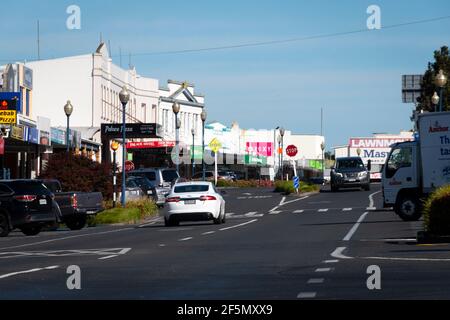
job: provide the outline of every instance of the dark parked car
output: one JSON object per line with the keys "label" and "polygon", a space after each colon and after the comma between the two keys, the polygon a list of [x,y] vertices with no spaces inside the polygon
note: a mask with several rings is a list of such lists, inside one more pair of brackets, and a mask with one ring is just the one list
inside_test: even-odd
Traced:
{"label": "dark parked car", "polygon": [[57,220],[57,216],[60,214],[58,206],[54,203],[53,194],[41,182],[34,180],[0,180],[0,237],[6,237],[12,229],[20,229],[26,236],[33,236],[39,234],[43,227],[47,226],[54,225]]}
{"label": "dark parked car", "polygon": [[153,199],[156,203],[157,199],[157,195],[156,188],[149,179],[144,176],[132,176],[127,178],[127,186],[130,182],[134,182],[138,187],[142,189],[144,195],[151,199]]}
{"label": "dark parked car", "polygon": [[370,190],[370,162],[368,165],[369,168],[366,168],[361,158],[359,157],[347,157],[336,159],[335,167],[331,171],[331,188],[332,192],[337,191],[341,188],[362,188],[367,191]]}
{"label": "dark parked car", "polygon": [[104,210],[103,205],[103,195],[99,192],[62,192],[62,188],[60,182],[57,180],[37,180],[42,183],[54,194],[55,200],[60,209],[61,214],[59,218],[60,222],[65,223],[70,230],[81,230],[86,224],[88,216],[93,216]]}

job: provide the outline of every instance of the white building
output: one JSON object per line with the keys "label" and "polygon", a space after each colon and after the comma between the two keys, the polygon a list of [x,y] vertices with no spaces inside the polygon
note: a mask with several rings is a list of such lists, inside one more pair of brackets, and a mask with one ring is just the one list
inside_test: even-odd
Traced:
{"label": "white building", "polygon": [[124,85],[128,87],[130,94],[130,101],[126,109],[126,117],[127,123],[147,123],[156,122],[157,109],[159,96],[158,80],[140,76],[135,69],[125,70],[114,64],[109,55],[106,45],[102,43],[93,54],[38,61],[27,63],[27,67],[32,68],[34,77],[33,114],[46,117],[52,119],[52,126],[66,126],[66,117],[63,108],[69,99],[74,107],[73,113],[70,118],[70,125],[76,127],[90,127],[99,128],[101,123],[122,123],[122,106],[119,99],[119,93]]}

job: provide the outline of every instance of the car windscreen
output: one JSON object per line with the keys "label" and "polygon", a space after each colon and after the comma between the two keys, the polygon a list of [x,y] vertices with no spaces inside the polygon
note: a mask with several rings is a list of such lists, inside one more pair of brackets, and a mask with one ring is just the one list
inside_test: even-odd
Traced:
{"label": "car windscreen", "polygon": [[61,187],[59,183],[55,181],[45,181],[44,184],[50,191],[54,193],[61,192]]}
{"label": "car windscreen", "polygon": [[6,185],[13,190],[16,194],[21,195],[48,195],[48,196],[52,194],[50,190],[45,187],[42,183],[33,181],[11,181],[3,183]]}
{"label": "car windscreen", "polygon": [[162,172],[163,180],[166,182],[172,182],[179,178],[179,176],[176,170],[163,170]]}
{"label": "car windscreen", "polygon": [[145,177],[141,177],[133,179],[136,184],[140,187],[148,188],[152,188],[153,186],[153,185],[150,180]]}
{"label": "car windscreen", "polygon": [[359,169],[364,168],[364,165],[361,159],[341,159],[343,160],[338,160],[337,163],[336,168],[339,169]]}
{"label": "car windscreen", "polygon": [[174,188],[174,193],[193,193],[206,192],[209,190],[209,186],[207,185],[187,185],[185,186],[178,186]]}

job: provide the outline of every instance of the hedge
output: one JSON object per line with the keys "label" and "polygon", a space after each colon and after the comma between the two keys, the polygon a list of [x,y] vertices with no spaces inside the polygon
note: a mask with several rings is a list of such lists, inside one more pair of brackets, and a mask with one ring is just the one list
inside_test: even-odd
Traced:
{"label": "hedge", "polygon": [[443,187],[436,190],[426,201],[424,205],[424,218],[425,230],[431,234],[440,236],[445,235],[450,235],[450,185],[448,185]]}

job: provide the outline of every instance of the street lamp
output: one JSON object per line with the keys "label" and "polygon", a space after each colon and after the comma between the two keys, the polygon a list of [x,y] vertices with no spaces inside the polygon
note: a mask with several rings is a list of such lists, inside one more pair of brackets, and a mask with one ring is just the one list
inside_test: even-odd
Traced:
{"label": "street lamp", "polygon": [[438,92],[434,92],[434,94],[431,99],[432,102],[435,108],[434,107],[435,112],[437,111],[437,107],[440,101],[440,98],[438,94],[436,93]]}
{"label": "street lamp", "polygon": [[195,174],[195,159],[194,155],[195,151],[195,129],[193,128],[191,129],[192,139],[192,160],[191,158],[192,164],[192,171],[191,176],[193,177]]}
{"label": "street lamp", "polygon": [[64,107],[64,111],[67,117],[67,123],[66,138],[67,152],[68,154],[70,150],[69,137],[69,129],[70,131],[69,119],[73,111],[73,107],[69,99]]}
{"label": "street lamp", "polygon": [[282,180],[284,180],[284,166],[283,162],[284,144],[284,140],[285,130],[284,128],[280,128],[281,144],[281,170]]}
{"label": "street lamp", "polygon": [[440,95],[439,103],[440,107],[439,108],[439,112],[442,112],[443,96],[443,88],[446,86],[447,82],[447,77],[444,73],[442,69],[441,69],[435,79],[435,82],[436,86],[440,88],[440,92],[439,97]]}
{"label": "street lamp", "polygon": [[205,123],[207,119],[207,113],[205,109],[204,108],[201,114],[202,126],[202,180],[205,181],[206,179],[206,171],[204,158],[205,148]]}
{"label": "street lamp", "polygon": [[179,174],[179,158],[178,160],[179,154],[179,128],[181,127],[181,123],[179,123],[178,114],[180,111],[180,106],[176,101],[172,106],[172,110],[175,116],[175,120],[176,136],[176,156],[177,154],[176,161],[176,169]]}
{"label": "street lamp", "polygon": [[275,148],[277,142],[276,139],[276,134],[277,130],[281,127],[277,126],[274,131],[274,136],[273,155],[274,171],[275,174],[276,162],[276,155],[278,152],[278,148]]}
{"label": "street lamp", "polygon": [[119,98],[121,102],[123,107],[122,118],[122,176],[121,201],[122,207],[125,207],[126,201],[126,194],[125,196],[126,188],[126,176],[125,172],[126,146],[126,106],[128,103],[130,98],[130,94],[127,87],[123,85],[123,87],[119,94]]}
{"label": "street lamp", "polygon": [[117,189],[116,191],[117,178],[116,173],[117,175],[117,168],[116,157],[116,153],[119,148],[119,144],[117,141],[113,141],[111,144],[111,148],[113,152],[113,196],[113,208],[117,207],[116,206],[116,197]]}
{"label": "street lamp", "polygon": [[325,168],[324,165],[324,156],[325,144],[326,143],[322,142],[320,148],[321,146],[322,154],[322,178],[324,179]]}

